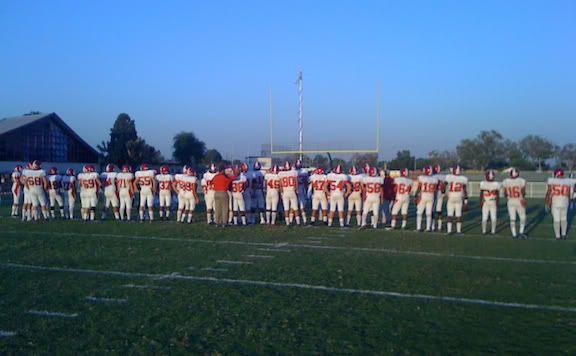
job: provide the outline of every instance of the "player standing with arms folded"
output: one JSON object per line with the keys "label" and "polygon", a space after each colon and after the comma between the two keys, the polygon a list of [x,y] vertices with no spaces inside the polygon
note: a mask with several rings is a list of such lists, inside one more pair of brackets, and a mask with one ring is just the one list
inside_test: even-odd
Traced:
{"label": "player standing with arms folded", "polygon": [[[526,192],[526,181],[520,177],[520,172],[515,168],[511,168],[509,172],[510,178],[506,178],[502,183],[502,187],[504,190],[504,194],[507,199],[507,206],[510,219],[510,226],[513,238],[515,239],[519,237],[526,239],[527,235],[525,234],[526,216],[526,202],[525,198]],[[519,225],[518,234],[516,227],[516,216],[518,215],[520,221]]]}
{"label": "player standing with arms folded", "polygon": [[287,160],[284,166],[284,171],[279,172],[280,185],[286,225],[291,225],[295,219],[297,225],[300,225],[300,221],[297,192],[298,190],[298,173]]}
{"label": "player standing with arms folded", "polygon": [[108,164],[105,168],[105,172],[102,172],[100,176],[101,185],[103,186],[105,202],[101,217],[102,220],[106,218],[107,213],[111,205],[114,214],[115,220],[119,220],[120,218],[118,210],[119,204],[118,192],[116,187],[116,183],[117,173],[113,164]]}
{"label": "player standing with arms folded", "polygon": [[119,193],[120,207],[119,215],[121,220],[124,220],[126,217],[127,222],[131,220],[131,213],[133,197],[136,190],[134,176],[129,166],[125,164],[122,168],[122,172],[118,173],[117,178],[116,176],[117,189]]}
{"label": "player standing with arms folded", "polygon": [[352,188],[347,175],[342,173],[342,167],[338,164],[332,172],[327,175],[327,179],[329,191],[328,194],[330,206],[330,211],[328,221],[328,226],[332,226],[332,223],[337,210],[340,223],[340,228],[345,226],[344,216],[345,214],[344,210],[345,200],[351,192]]}
{"label": "player standing with arms folded", "polygon": [[74,217],[74,211],[76,198],[77,194],[76,185],[76,176],[75,171],[71,168],[67,168],[66,175],[62,177],[62,184],[64,205],[66,212],[66,218],[72,220]]}
{"label": "player standing with arms folded", "polygon": [[400,171],[400,176],[395,178],[394,179],[395,202],[392,207],[392,213],[391,229],[395,229],[397,221],[397,216],[399,212],[402,214],[402,223],[401,228],[405,230],[407,223],[407,215],[410,202],[410,196],[412,188],[412,180],[408,177],[409,171],[405,168]]}
{"label": "player standing with arms folded", "polygon": [[78,180],[80,188],[81,207],[82,207],[81,211],[82,217],[84,221],[94,221],[96,208],[98,201],[98,192],[101,187],[99,176],[92,165],[85,165],[83,168],[83,173],[78,174]]}
{"label": "player standing with arms folded", "polygon": [[545,202],[546,206],[550,209],[553,217],[553,226],[556,240],[567,239],[568,223],[568,210],[570,199],[574,193],[574,185],[571,179],[564,178],[564,172],[561,168],[554,171],[554,177],[547,180],[547,192]]}
{"label": "player standing with arms folded", "polygon": [[311,195],[312,201],[311,222],[315,223],[318,217],[318,213],[319,207],[321,209],[322,217],[321,218],[323,222],[327,223],[328,213],[328,209],[327,190],[328,186],[327,182],[327,178],[322,167],[318,167],[311,176],[309,180],[308,195]]}
{"label": "player standing with arms folded", "polygon": [[352,215],[354,210],[356,213],[356,222],[358,226],[363,226],[362,209],[362,204],[363,200],[362,196],[363,188],[363,178],[366,177],[364,174],[360,174],[355,166],[352,166],[349,171],[349,178],[351,186],[351,192],[348,197],[347,201],[348,203],[348,207],[346,225],[350,225]]}
{"label": "player standing with arms folded", "polygon": [[431,166],[426,166],[423,171],[423,175],[418,176],[418,183],[415,195],[414,202],[416,206],[416,231],[422,231],[422,223],[424,211],[426,215],[426,232],[431,232],[433,224],[432,214],[434,206],[434,199],[436,191],[438,187],[438,180],[436,176],[432,175],[433,172]]}
{"label": "player standing with arms folded", "polygon": [[140,166],[140,170],[135,173],[135,179],[140,191],[140,199],[139,210],[140,222],[143,222],[145,214],[144,215],[145,207],[149,208],[148,209],[148,213],[150,222],[154,222],[153,202],[154,204],[154,195],[156,191],[156,185],[155,174],[154,170],[150,170],[147,164],[143,164]]}
{"label": "player standing with arms folded", "polygon": [[377,176],[377,169],[370,166],[368,176],[364,176],[361,181],[362,185],[362,193],[364,197],[364,208],[362,216],[362,222],[361,227],[365,227],[367,224],[367,218],[369,213],[372,212],[371,222],[374,229],[376,229],[378,225],[378,214],[380,210],[380,204],[383,203],[383,193],[382,186],[384,181],[383,177]]}
{"label": "player standing with arms folded", "polygon": [[159,214],[160,220],[169,220],[170,216],[170,209],[172,201],[172,193],[174,189],[173,186],[174,178],[170,173],[167,165],[162,165],[160,168],[160,174],[156,175],[155,179],[156,179],[158,186],[159,210]]}
{"label": "player standing with arms folded", "polygon": [[447,197],[446,208],[447,206],[447,233],[452,235],[453,219],[456,216],[456,233],[461,236],[462,232],[462,211],[468,208],[468,193],[467,191],[468,181],[467,177],[461,176],[461,169],[459,165],[455,165],[450,174],[445,177],[445,193]]}
{"label": "player standing with arms folded", "polygon": [[18,216],[19,206],[22,188],[22,183],[21,185],[20,179],[22,175],[22,165],[16,165],[11,175],[12,186],[11,189],[13,197],[13,202],[11,216],[14,217]]}
{"label": "player standing with arms folded", "polygon": [[491,225],[491,233],[493,236],[496,232],[497,220],[497,213],[499,198],[499,193],[502,185],[498,182],[495,182],[495,173],[492,169],[485,172],[485,180],[481,181],[480,186],[480,204],[482,211],[482,234],[487,234],[487,227],[488,217],[490,217]]}

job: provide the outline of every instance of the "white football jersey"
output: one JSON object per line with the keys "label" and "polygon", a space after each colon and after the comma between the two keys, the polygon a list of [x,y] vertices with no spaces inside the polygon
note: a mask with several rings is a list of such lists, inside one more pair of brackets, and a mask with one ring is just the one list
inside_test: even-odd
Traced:
{"label": "white football jersey", "polygon": [[394,178],[394,183],[395,187],[396,197],[397,200],[401,199],[405,199],[410,196],[412,188],[412,183],[413,183],[411,179],[406,177],[398,177]]}
{"label": "white football jersey", "polygon": [[373,177],[369,176],[364,176],[361,180],[362,184],[365,186],[366,192],[366,196],[369,197],[379,197],[381,194],[384,181],[383,177],[377,176]]}
{"label": "white football jersey", "polygon": [[349,180],[352,186],[352,192],[355,193],[360,193],[362,190],[363,178],[368,177],[363,174],[357,174],[355,175],[349,175]]}
{"label": "white football jersey", "polygon": [[327,183],[327,176],[324,174],[313,174],[309,179],[310,186],[314,191],[315,192],[320,192],[325,190]]}
{"label": "white football jersey", "polygon": [[46,176],[46,175],[45,171],[40,169],[41,170],[26,170],[25,178],[29,189],[32,190],[36,191],[43,190],[43,180]]}
{"label": "white football jersey", "polygon": [[100,178],[99,177],[97,172],[91,172],[87,173],[82,173],[78,174],[78,179],[80,182],[80,187],[82,191],[95,194],[97,191],[97,185],[96,181]]}
{"label": "white football jersey", "polygon": [[481,181],[480,186],[480,191],[484,190],[483,197],[484,202],[493,201],[495,201],[499,195],[499,192],[501,188],[501,184],[498,182],[492,181],[492,182],[484,180],[485,181]]}
{"label": "white football jersey", "polygon": [[568,207],[569,203],[570,197],[572,197],[574,192],[574,186],[572,183],[571,179],[561,178],[549,178],[547,182],[548,187],[549,187],[552,200],[552,205],[558,207]]}
{"label": "white football jersey", "polygon": [[438,179],[438,175],[428,176],[430,175],[419,175],[417,181],[418,179],[418,183],[420,190],[422,198],[429,198],[433,199],[436,191],[438,187],[439,180]]}
{"label": "white football jersey", "polygon": [[47,176],[48,184],[48,189],[53,190],[59,191],[61,188],[62,175],[49,175]]}
{"label": "white football jersey", "polygon": [[451,174],[446,176],[445,180],[446,186],[446,193],[449,199],[463,199],[464,195],[464,190],[466,186],[467,189],[468,181],[467,177],[456,175]]}
{"label": "white football jersey", "polygon": [[111,192],[115,192],[116,190],[116,181],[118,173],[114,172],[102,172],[100,176],[101,181],[105,191]]}
{"label": "white football jersey", "polygon": [[153,170],[148,170],[144,171],[136,171],[135,176],[135,178],[139,185],[141,190],[151,190],[153,186],[153,181],[155,177],[155,171]]}
{"label": "white football jersey", "polygon": [[508,199],[519,199],[523,198],[522,191],[526,187],[526,183],[525,179],[519,177],[517,178],[506,178],[502,183],[502,187],[505,191],[507,195]]}
{"label": "white football jersey", "polygon": [[197,184],[197,177],[193,176],[190,176],[182,174],[179,181],[180,181],[180,186],[182,190],[187,191],[194,191],[194,185]]}
{"label": "white football jersey", "polygon": [[217,175],[217,173],[205,172],[203,176],[202,180],[206,181],[205,182],[206,191],[214,191],[214,188],[212,182],[213,178]]}
{"label": "white football jersey", "polygon": [[294,169],[292,169],[288,171],[282,171],[278,173],[278,175],[280,179],[280,183],[283,190],[283,192],[295,192],[296,186],[296,184],[298,180],[298,172]]}
{"label": "white football jersey", "polygon": [[280,178],[278,174],[271,173],[267,173],[264,177],[267,190],[270,191],[278,191],[280,187]]}
{"label": "white football jersey", "polygon": [[20,179],[21,175],[21,173],[17,171],[15,171],[11,174],[12,184],[12,189],[15,189],[21,185]]}
{"label": "white football jersey", "polygon": [[231,189],[232,193],[244,193],[247,187],[247,179],[245,175],[243,174],[239,174],[236,178],[236,179],[232,181],[231,185]]}
{"label": "white football jersey", "polygon": [[170,174],[159,174],[155,177],[158,184],[159,190],[166,190],[170,191],[172,188],[172,184],[174,181],[174,177]]}
{"label": "white football jersey", "polygon": [[130,172],[121,172],[117,174],[116,179],[117,180],[119,189],[123,190],[124,189],[130,189],[131,185],[131,183],[130,182],[134,180],[134,175]]}
{"label": "white football jersey", "polygon": [[327,180],[329,187],[330,192],[344,192],[346,188],[346,182],[348,182],[348,176],[345,174],[329,173],[327,176]]}

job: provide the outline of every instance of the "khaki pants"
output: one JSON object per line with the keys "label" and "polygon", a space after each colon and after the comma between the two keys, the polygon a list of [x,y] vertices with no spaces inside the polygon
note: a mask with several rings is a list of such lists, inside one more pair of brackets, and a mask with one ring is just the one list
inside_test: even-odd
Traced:
{"label": "khaki pants", "polygon": [[214,210],[214,218],[215,224],[220,225],[227,224],[228,220],[229,197],[227,191],[216,191],[214,194],[215,205]]}

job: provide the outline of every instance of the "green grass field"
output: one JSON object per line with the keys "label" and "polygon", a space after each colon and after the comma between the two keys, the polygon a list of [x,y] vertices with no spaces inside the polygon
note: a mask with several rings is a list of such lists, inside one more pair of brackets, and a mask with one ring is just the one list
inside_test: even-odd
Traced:
{"label": "green grass field", "polygon": [[[471,209],[464,217],[464,237],[409,232],[311,227],[262,226],[218,228],[205,225],[202,213],[191,226],[174,223],[136,223],[61,221],[26,223],[8,217],[9,207],[0,209],[0,354],[142,353],[146,354],[193,353],[349,353],[360,354],[387,353],[576,353],[576,234],[571,230],[568,241],[554,241],[550,216],[545,214],[540,200],[529,205],[529,240],[511,240],[505,209],[500,208],[498,236],[480,236],[479,210]],[[33,311],[65,313],[59,316],[36,315]],[[415,228],[412,214],[408,229]]]}

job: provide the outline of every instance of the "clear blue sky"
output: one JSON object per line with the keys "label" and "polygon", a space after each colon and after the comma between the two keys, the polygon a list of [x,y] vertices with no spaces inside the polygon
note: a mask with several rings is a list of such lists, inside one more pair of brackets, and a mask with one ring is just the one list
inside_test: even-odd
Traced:
{"label": "clear blue sky", "polygon": [[126,112],[135,120],[139,134],[169,157],[174,133],[191,130],[209,146],[219,149],[227,158],[259,153],[260,143],[268,142],[267,93],[269,85],[273,88],[276,140],[295,143],[297,136],[297,90],[294,84],[299,68],[304,71],[306,140],[318,142],[355,142],[365,146],[373,143],[376,83],[382,83],[382,136],[381,158],[390,158],[402,148],[424,156],[431,150],[453,148],[462,138],[474,136],[482,129],[496,129],[513,140],[530,133],[540,134],[559,144],[575,142],[574,127],[576,116],[576,1],[365,1],[56,1],[1,1],[0,8],[0,117],[14,116],[33,110],[57,113],[93,146],[106,138],[117,113]]}

